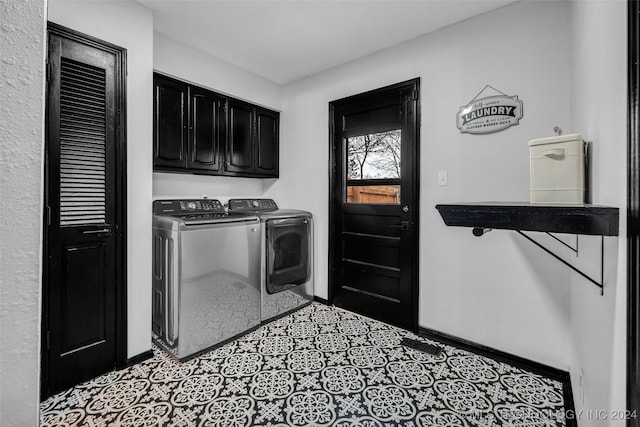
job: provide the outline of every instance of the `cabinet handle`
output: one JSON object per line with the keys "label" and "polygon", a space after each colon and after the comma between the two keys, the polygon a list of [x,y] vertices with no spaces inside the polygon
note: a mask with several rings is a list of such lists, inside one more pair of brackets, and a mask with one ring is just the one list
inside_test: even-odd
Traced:
{"label": "cabinet handle", "polygon": [[543,155],[549,157],[563,157],[565,154],[565,150],[562,148],[555,148],[553,149],[547,149],[543,151]]}

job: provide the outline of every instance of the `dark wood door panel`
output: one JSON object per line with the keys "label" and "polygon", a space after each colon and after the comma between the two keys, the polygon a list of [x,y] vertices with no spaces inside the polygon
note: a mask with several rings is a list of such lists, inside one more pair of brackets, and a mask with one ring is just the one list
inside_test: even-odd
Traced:
{"label": "dark wood door panel", "polygon": [[350,113],[345,113],[342,123],[343,128],[342,131],[344,137],[382,132],[400,128],[400,122],[401,105],[397,101],[388,106],[388,102],[376,107],[370,106],[364,111],[357,110]]}
{"label": "dark wood door panel", "polygon": [[188,86],[178,81],[158,75],[154,75],[154,166],[181,168],[186,168],[187,121],[188,97]]}
{"label": "dark wood door panel", "polygon": [[216,171],[220,170],[220,160],[219,156],[220,152],[220,99],[214,93],[198,88],[192,87],[190,99],[191,103],[191,108],[189,142],[189,160],[187,165],[189,168]]}
{"label": "dark wood door panel", "polygon": [[362,238],[354,239],[349,234],[343,233],[343,259],[394,268],[400,268],[400,238],[382,238],[378,237],[368,238]]}
{"label": "dark wood door panel", "polygon": [[60,354],[56,363],[55,369],[51,369],[48,373],[49,382],[56,385],[55,389],[64,390],[87,380],[98,376],[114,369],[114,363],[109,342],[105,339],[77,349],[74,351],[65,352]]}
{"label": "dark wood door panel", "polygon": [[256,140],[256,150],[255,155],[256,161],[255,168],[255,172],[264,175],[277,177],[279,172],[279,166],[278,162],[279,156],[279,114],[272,111],[256,108],[256,125],[257,129]]}
{"label": "dark wood door panel", "polygon": [[233,100],[228,100],[227,130],[227,159],[226,170],[232,172],[252,172],[254,168],[253,165],[253,149],[252,130],[254,122],[254,117],[253,108],[250,104]]}
{"label": "dark wood door panel", "polygon": [[60,304],[61,310],[61,344],[60,353],[64,355],[92,345],[104,343],[109,332],[107,325],[113,322],[115,313],[114,306],[114,295],[108,291],[107,286],[113,279],[106,269],[108,255],[103,242],[93,242],[79,245],[67,246],[63,247],[62,265],[63,276],[61,280]]}
{"label": "dark wood door panel", "polygon": [[[343,219],[343,232],[365,234],[371,236],[382,236],[399,238],[401,230],[400,217],[398,214],[394,216],[388,215],[363,214],[353,215],[345,213]],[[400,207],[394,208],[399,211]]]}
{"label": "dark wood door panel", "polygon": [[395,216],[399,215],[399,208],[397,204],[367,204],[347,203],[343,203],[342,209],[345,214],[356,215],[362,215],[373,214],[379,216]]}
{"label": "dark wood door panel", "polygon": [[400,270],[396,268],[382,268],[378,266],[357,263],[347,260],[343,263],[343,287],[364,291],[376,297],[383,298],[390,298],[397,302],[400,302]]}
{"label": "dark wood door panel", "polygon": [[334,304],[338,307],[358,313],[387,323],[406,328],[405,325],[411,322],[411,313],[405,310],[400,303],[391,299],[385,299],[378,296],[372,295],[353,289],[346,288],[337,293],[334,299]]}

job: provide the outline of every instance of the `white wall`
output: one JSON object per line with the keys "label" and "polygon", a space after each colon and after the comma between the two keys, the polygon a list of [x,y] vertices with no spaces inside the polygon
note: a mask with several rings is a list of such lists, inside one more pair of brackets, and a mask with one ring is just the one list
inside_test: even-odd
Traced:
{"label": "white wall", "polygon": [[[627,90],[627,4],[623,1],[579,1],[571,2],[572,18],[572,72],[571,101],[573,130],[583,133],[592,144],[593,203],[620,208],[620,238],[611,238],[605,251],[606,275],[603,296],[578,277],[571,276],[571,310],[570,333],[574,344],[570,363],[576,410],[605,410],[609,416],[612,410],[625,409],[626,365],[626,223],[627,189],[626,184],[627,112],[626,108]],[[608,425],[614,423],[583,416],[579,421],[581,426],[594,425]],[[599,263],[594,255],[592,262]]]}
{"label": "white wall", "polygon": [[133,1],[83,1],[51,0],[49,4],[49,20],[122,47],[127,50],[127,223],[128,230],[127,241],[127,313],[128,333],[127,354],[129,358],[151,349],[151,243],[152,155],[152,82],[153,60],[153,16],[150,10]]}
{"label": "white wall", "polygon": [[[486,200],[527,201],[529,184],[528,139],[552,135],[553,126],[570,127],[569,93],[570,83],[569,7],[567,2],[520,2],[295,83],[286,87],[283,108],[288,118],[281,127],[281,177],[271,190],[284,205],[309,210],[316,216],[316,295],[327,298],[328,204],[328,101],[417,77],[421,78],[420,284],[419,325],[431,328],[563,369],[568,371],[569,273],[561,264],[510,231],[495,231],[482,238],[474,238],[469,229],[446,227],[434,207],[437,203]],[[455,120],[457,110],[488,84],[510,95],[518,95],[524,103],[524,117],[518,126],[496,134],[477,136],[459,134]],[[438,170],[449,170],[449,186],[440,188],[436,185]]]}
{"label": "white wall", "polygon": [[[159,72],[228,95],[279,111],[282,107],[282,86],[209,55],[201,51],[185,45],[160,33],[154,33],[154,69]],[[154,173],[153,184],[153,198],[196,198],[206,194],[209,198],[217,198],[225,202],[228,198],[266,196],[275,179],[254,179],[167,173]],[[288,118],[282,113],[281,122]]]}
{"label": "white wall", "polygon": [[30,0],[17,3],[12,0],[0,0],[0,15],[2,19],[0,90],[0,228],[2,237],[0,241],[0,344],[0,426],[39,425],[39,410],[41,289],[44,140],[44,80],[46,4],[44,0]]}

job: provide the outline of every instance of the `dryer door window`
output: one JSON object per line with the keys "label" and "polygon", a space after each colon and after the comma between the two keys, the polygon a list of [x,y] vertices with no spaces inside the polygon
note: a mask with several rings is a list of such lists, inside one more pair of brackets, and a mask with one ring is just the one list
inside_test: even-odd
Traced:
{"label": "dryer door window", "polygon": [[291,218],[287,219],[267,221],[267,278],[266,289],[269,294],[280,292],[308,282],[310,278],[310,236],[311,222],[306,218]]}

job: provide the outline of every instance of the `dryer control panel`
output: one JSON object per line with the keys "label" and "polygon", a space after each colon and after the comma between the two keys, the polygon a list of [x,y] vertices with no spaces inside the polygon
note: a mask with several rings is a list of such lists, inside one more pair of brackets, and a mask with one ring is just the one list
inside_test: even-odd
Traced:
{"label": "dryer control panel", "polygon": [[278,210],[278,207],[276,203],[273,199],[230,199],[228,203],[228,208],[230,212],[235,212],[239,213],[244,212],[269,212]]}

